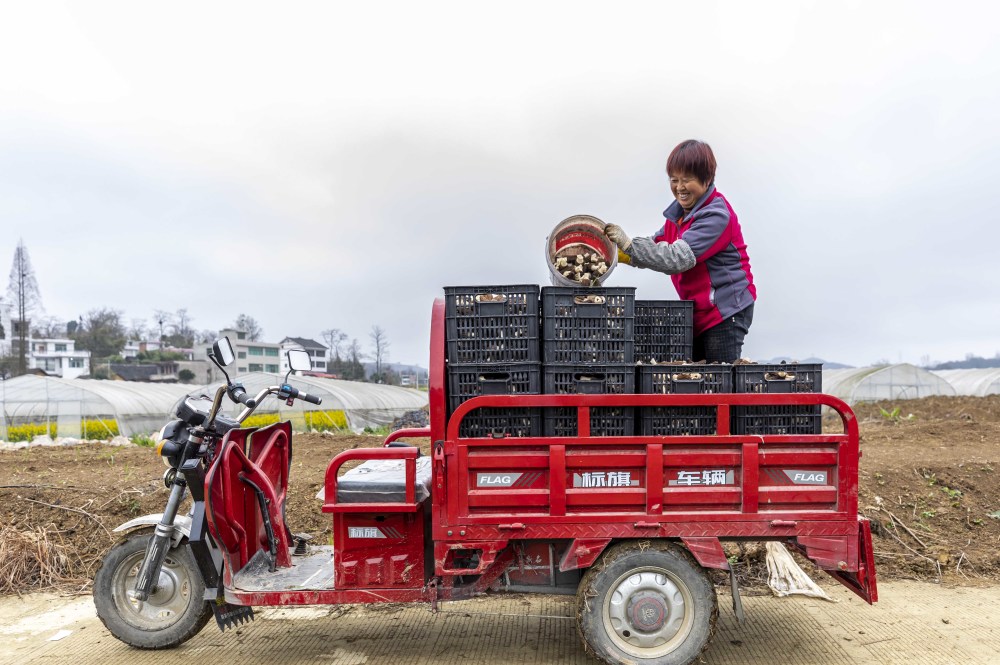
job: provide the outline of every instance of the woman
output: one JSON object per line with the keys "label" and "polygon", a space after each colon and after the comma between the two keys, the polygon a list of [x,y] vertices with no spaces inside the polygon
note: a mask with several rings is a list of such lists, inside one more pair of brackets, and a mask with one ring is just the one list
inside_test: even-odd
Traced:
{"label": "woman", "polygon": [[694,359],[709,362],[733,362],[740,358],[744,339],[751,325],[756,292],[746,247],[737,216],[728,202],[715,187],[716,160],[709,144],[689,139],[678,145],[668,156],[666,170],[675,200],[664,212],[665,224],[654,236],[631,238],[618,225],[608,224],[604,232],[619,247],[619,261],[671,275],[676,291],[681,299],[694,301]]}

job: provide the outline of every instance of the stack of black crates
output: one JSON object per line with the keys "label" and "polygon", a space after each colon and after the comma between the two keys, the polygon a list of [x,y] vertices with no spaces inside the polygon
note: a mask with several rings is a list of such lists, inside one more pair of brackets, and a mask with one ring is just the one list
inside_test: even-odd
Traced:
{"label": "stack of black crates", "polygon": [[[468,286],[446,287],[446,345],[448,365],[448,416],[464,401],[482,395],[536,395],[541,393],[541,371],[539,333],[539,285],[509,285],[505,286]],[[503,409],[496,408],[475,409],[464,418],[458,434],[462,437],[513,437],[540,436],[541,430],[541,410],[532,408]]]}
{"label": "stack of black crates", "polygon": [[[626,394],[635,392],[635,287],[580,288],[568,287],[547,287],[542,289],[542,303],[543,393],[548,395],[569,394]],[[634,434],[634,409],[630,407],[595,407],[590,410],[591,436],[630,436]],[[578,436],[577,408],[551,408],[545,410],[543,433],[547,436]]]}
{"label": "stack of black crates", "polygon": [[[732,365],[691,363],[693,336],[693,301],[653,301],[645,300],[636,302],[637,392],[644,394],[690,394],[723,393],[732,391]],[[716,433],[717,409],[712,406],[673,406],[669,407],[644,407],[639,410],[637,434],[658,436],[665,435],[708,435]]]}
{"label": "stack of black crates", "polygon": [[[574,288],[509,285],[446,287],[446,337],[449,417],[463,401],[482,395],[785,393],[821,392],[822,364],[692,364],[693,305],[691,301],[635,301],[634,287]],[[596,407],[591,409],[591,436],[650,436],[711,435],[716,433],[717,406],[672,406],[668,407]],[[577,408],[478,408],[465,417],[458,433],[462,437],[578,436]],[[732,434],[818,434],[822,431],[820,406],[770,405],[755,407],[732,407],[730,417]]]}

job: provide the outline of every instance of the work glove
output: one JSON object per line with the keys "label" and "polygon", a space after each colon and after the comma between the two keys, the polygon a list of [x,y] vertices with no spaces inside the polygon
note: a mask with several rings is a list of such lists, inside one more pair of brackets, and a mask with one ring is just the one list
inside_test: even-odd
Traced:
{"label": "work glove", "polygon": [[607,224],[604,229],[605,235],[613,242],[617,245],[622,252],[628,252],[631,245],[631,239],[620,226],[613,224]]}

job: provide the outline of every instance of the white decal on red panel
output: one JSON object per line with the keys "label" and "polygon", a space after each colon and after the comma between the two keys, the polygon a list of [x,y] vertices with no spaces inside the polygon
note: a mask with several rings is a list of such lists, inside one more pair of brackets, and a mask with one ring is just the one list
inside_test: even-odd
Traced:
{"label": "white decal on red panel", "polygon": [[573,487],[588,488],[605,488],[639,486],[640,482],[638,478],[633,478],[631,471],[598,471],[594,472],[573,473]]}
{"label": "white decal on red panel", "polygon": [[668,486],[718,486],[735,485],[735,474],[733,470],[719,469],[704,469],[700,470],[688,470],[678,471],[675,478],[669,479]]}

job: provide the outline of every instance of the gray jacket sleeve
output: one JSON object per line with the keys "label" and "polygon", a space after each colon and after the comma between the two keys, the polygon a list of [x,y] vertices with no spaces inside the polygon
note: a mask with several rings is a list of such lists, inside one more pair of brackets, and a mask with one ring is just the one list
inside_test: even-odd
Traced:
{"label": "gray jacket sleeve", "polygon": [[696,258],[689,244],[683,239],[679,239],[672,243],[662,242],[658,243],[649,238],[639,237],[633,239],[627,254],[632,258],[633,265],[640,268],[650,269],[667,274],[675,274],[684,272],[695,266]]}

